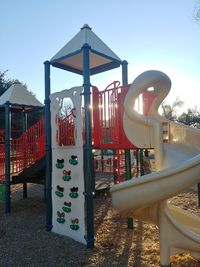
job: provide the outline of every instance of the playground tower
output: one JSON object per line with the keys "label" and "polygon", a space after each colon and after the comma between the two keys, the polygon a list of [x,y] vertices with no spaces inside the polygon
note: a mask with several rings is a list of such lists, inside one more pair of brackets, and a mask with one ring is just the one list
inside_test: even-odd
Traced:
{"label": "playground tower", "polygon": [[[44,61],[45,71],[45,118],[46,122],[45,126],[46,136],[46,205],[46,228],[49,232],[52,228],[52,158],[51,127],[50,96],[51,92],[50,87],[50,66],[54,67],[74,73],[83,76],[83,90],[82,94],[84,97],[84,138],[85,142],[83,146],[83,156],[84,160],[83,163],[85,190],[84,194],[86,205],[86,240],[88,248],[92,248],[94,245],[93,211],[93,197],[92,174],[92,149],[91,126],[91,113],[90,109],[91,99],[91,84],[90,82],[91,76],[103,72],[122,66],[122,84],[126,85],[128,82],[127,65],[128,65],[127,61],[123,61],[98,37],[86,23],[77,34],[59,51],[54,55],[50,61]],[[129,160],[129,156],[127,152],[126,158]]]}

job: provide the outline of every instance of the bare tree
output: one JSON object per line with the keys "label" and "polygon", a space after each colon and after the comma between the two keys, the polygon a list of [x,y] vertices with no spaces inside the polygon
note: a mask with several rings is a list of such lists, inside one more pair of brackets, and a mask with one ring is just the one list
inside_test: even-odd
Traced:
{"label": "bare tree", "polygon": [[184,102],[177,97],[174,102],[170,105],[164,102],[163,102],[161,106],[162,108],[163,116],[170,120],[176,120],[177,118],[177,108],[181,108],[184,104]]}
{"label": "bare tree", "polygon": [[60,112],[60,117],[62,118],[68,116],[69,114],[72,110],[74,106],[72,100],[69,98],[64,98],[61,105],[62,105]]}
{"label": "bare tree", "polygon": [[200,0],[197,0],[194,8],[194,12],[193,16],[195,21],[198,22],[200,21]]}

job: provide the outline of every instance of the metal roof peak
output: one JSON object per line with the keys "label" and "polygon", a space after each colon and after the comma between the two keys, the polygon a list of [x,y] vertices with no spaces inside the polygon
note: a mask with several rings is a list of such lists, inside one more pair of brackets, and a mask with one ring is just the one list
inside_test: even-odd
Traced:
{"label": "metal roof peak", "polygon": [[49,62],[55,67],[70,71],[79,74],[83,75],[83,60],[82,49],[85,44],[88,44],[90,53],[89,52],[90,62],[90,74],[92,75],[118,67],[119,67],[122,62],[120,58],[92,31],[92,28],[88,24],[84,24],[80,31],[59,51],[54,56]]}
{"label": "metal roof peak", "polygon": [[92,29],[88,24],[84,24],[80,29],[82,30],[87,29],[92,30]]}

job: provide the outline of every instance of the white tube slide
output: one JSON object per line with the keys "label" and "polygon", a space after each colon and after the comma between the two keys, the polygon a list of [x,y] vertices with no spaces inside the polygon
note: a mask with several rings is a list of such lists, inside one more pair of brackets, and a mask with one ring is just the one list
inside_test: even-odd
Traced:
{"label": "white tube slide", "polygon": [[[167,75],[159,71],[152,70],[143,73],[137,77],[131,86],[126,96],[124,104],[124,129],[127,136],[134,145],[144,148],[154,148],[155,156],[156,172],[132,179],[113,186],[110,191],[112,195],[112,202],[114,207],[120,210],[122,214],[158,224],[159,229],[160,239],[160,248],[161,264],[168,266],[170,255],[182,252],[189,252],[195,258],[200,259],[200,217],[194,215],[189,212],[173,206],[166,202],[169,198],[200,182],[200,130],[169,121],[159,115],[158,110],[160,104],[165,98],[170,90],[171,82]],[[139,95],[146,91],[150,86],[154,88],[155,99],[152,103],[147,116],[139,114],[134,108],[135,102]],[[163,133],[167,135],[167,139],[163,142]]]}

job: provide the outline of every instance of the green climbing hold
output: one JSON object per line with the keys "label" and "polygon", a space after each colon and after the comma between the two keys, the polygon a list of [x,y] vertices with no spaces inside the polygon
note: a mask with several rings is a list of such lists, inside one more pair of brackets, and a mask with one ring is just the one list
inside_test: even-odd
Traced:
{"label": "green climbing hold", "polygon": [[66,220],[62,217],[58,217],[60,218],[57,218],[57,222],[60,223],[64,223],[65,221]]}
{"label": "green climbing hold", "polygon": [[56,163],[56,167],[59,169],[62,169],[64,166],[64,164],[62,163]]}
{"label": "green climbing hold", "polygon": [[65,181],[70,181],[71,180],[71,176],[67,175],[65,175],[61,178]]}
{"label": "green climbing hold", "polygon": [[78,197],[78,193],[76,192],[72,192],[69,194],[71,198],[77,198]]}
{"label": "green climbing hold", "polygon": [[64,194],[62,193],[64,192],[56,191],[55,194],[59,197],[63,197]]}
{"label": "green climbing hold", "polygon": [[68,207],[63,206],[62,209],[64,212],[69,213],[71,212],[71,209],[72,208]]}
{"label": "green climbing hold", "polygon": [[71,165],[77,165],[78,163],[79,162],[75,159],[74,161],[74,159],[70,159],[69,162]]}
{"label": "green climbing hold", "polygon": [[57,159],[56,167],[60,169],[62,169],[64,166],[64,159]]}
{"label": "green climbing hold", "polygon": [[75,224],[71,224],[70,227],[72,230],[78,230],[79,229],[79,225]]}
{"label": "green climbing hold", "polygon": [[78,157],[76,155],[72,155],[70,159],[69,158],[69,163],[73,165],[77,165],[78,163]]}

